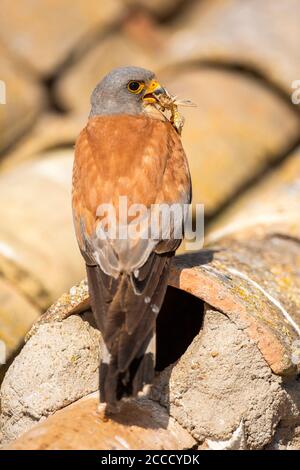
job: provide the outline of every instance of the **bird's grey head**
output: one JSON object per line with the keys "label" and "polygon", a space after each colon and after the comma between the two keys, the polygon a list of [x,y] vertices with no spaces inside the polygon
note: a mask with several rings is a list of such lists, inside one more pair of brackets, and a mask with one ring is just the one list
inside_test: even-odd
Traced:
{"label": "bird's grey head", "polygon": [[139,114],[143,113],[145,105],[156,101],[155,96],[165,91],[156,80],[154,72],[141,68],[132,66],[115,68],[109,73],[98,83],[91,96],[91,109],[90,116],[120,114]]}

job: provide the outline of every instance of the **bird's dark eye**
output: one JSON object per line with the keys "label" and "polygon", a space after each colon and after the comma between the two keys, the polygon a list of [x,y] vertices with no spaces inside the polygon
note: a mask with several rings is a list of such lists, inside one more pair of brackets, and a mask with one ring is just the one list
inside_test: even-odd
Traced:
{"label": "bird's dark eye", "polygon": [[141,92],[144,87],[144,83],[143,82],[135,81],[130,81],[127,86],[128,90],[133,93],[137,94]]}

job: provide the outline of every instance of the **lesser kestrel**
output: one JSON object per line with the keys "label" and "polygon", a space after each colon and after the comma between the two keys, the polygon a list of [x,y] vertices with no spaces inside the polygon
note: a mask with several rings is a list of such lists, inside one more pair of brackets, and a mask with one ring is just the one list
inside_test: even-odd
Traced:
{"label": "lesser kestrel", "polygon": [[[123,67],[111,71],[96,87],[91,96],[91,112],[86,126],[79,135],[76,143],[73,176],[73,209],[75,229],[80,249],[85,261],[92,309],[103,339],[100,373],[100,401],[113,406],[124,396],[134,396],[153,380],[155,361],[155,332],[156,318],[162,304],[166,291],[170,262],[181,241],[175,234],[176,230],[183,222],[182,218],[176,216],[169,222],[160,217],[156,218],[158,231],[155,236],[150,229],[149,216],[154,215],[160,205],[169,206],[175,203],[181,205],[191,203],[191,186],[188,165],[179,134],[174,126],[157,105],[159,101],[167,92],[158,82],[152,72],[138,67]],[[109,231],[109,223],[105,208],[109,213],[110,207],[116,215],[116,219],[119,224],[117,236]],[[134,213],[128,209],[138,205],[145,210],[136,222]],[[128,219],[124,222],[120,203],[126,201]],[[136,229],[133,234],[126,234],[126,230],[132,223]],[[168,237],[166,228],[171,228]]]}

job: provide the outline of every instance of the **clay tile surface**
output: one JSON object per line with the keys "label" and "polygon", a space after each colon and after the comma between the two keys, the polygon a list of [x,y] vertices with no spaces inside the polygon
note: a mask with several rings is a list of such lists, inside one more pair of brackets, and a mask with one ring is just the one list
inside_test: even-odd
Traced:
{"label": "clay tile surface", "polygon": [[27,0],[19,2],[17,6],[8,0],[2,0],[1,5],[0,28],[0,37],[3,42],[14,54],[27,63],[37,72],[46,75],[51,74],[55,68],[59,66],[73,50],[83,45],[84,40],[88,41],[88,37],[98,31],[102,31],[115,21],[117,21],[123,10],[122,2],[118,0],[111,0],[105,3],[105,8],[96,0],[75,0],[45,0],[41,2],[34,2]]}
{"label": "clay tile surface", "polygon": [[257,344],[265,359],[276,374],[288,374],[297,372],[297,365],[292,358],[300,336],[300,231],[299,212],[300,190],[299,182],[300,166],[300,151],[298,147],[280,167],[272,172],[259,184],[247,192],[228,209],[210,229],[207,239],[206,251],[182,256],[176,258],[170,281],[171,285],[190,292],[226,314],[250,335]]}
{"label": "clay tile surface", "polygon": [[263,237],[256,240],[250,232],[249,238],[241,241],[230,238],[221,240],[201,253],[186,255],[176,258],[170,280],[170,284],[191,293],[225,314],[249,335],[255,342],[274,373],[283,375],[297,373],[297,367],[292,361],[293,348],[300,335],[299,293],[300,289],[299,273],[300,263],[300,244],[276,235]]}
{"label": "clay tile surface", "polygon": [[174,450],[192,447],[195,443],[194,439],[179,425],[172,419],[162,407],[149,400],[138,402],[124,402],[122,406],[122,413],[118,414],[119,418],[114,420],[100,417],[102,412],[98,412],[98,396],[94,394],[66,407],[36,426],[11,444],[8,448],[18,450],[24,449],[29,450],[70,450],[74,449],[99,450],[112,449],[116,450],[149,449],[157,450],[166,449]]}
{"label": "clay tile surface", "polygon": [[32,75],[22,68],[22,67],[15,59],[15,57],[11,56],[0,42],[1,72],[0,79],[3,86],[3,97],[1,90],[0,109],[0,131],[1,135],[0,144],[0,151],[2,151],[11,145],[31,127],[45,104],[45,97],[42,88]]}
{"label": "clay tile surface", "polygon": [[170,40],[168,49],[170,61],[207,61],[232,64],[242,64],[247,67],[262,74],[290,95],[292,82],[299,78],[300,62],[299,40],[300,28],[298,19],[300,15],[300,5],[298,0],[287,0],[283,2],[278,2],[271,0],[211,0],[205,0],[190,8],[184,17],[180,18]]}
{"label": "clay tile surface", "polygon": [[205,215],[211,215],[240,190],[244,185],[287,151],[290,145],[298,140],[300,131],[300,118],[296,111],[296,107],[284,101],[258,81],[244,74],[240,74],[232,71],[197,67],[183,67],[161,76],[169,90],[180,98],[190,98],[198,106],[191,108],[180,108],[186,120],[182,135],[183,143],[190,164],[193,186],[193,202],[205,204]]}
{"label": "clay tile surface", "polygon": [[235,233],[239,232],[241,236],[253,227],[257,234],[261,226],[260,230],[285,234],[286,232],[297,239],[300,237],[298,219],[300,200],[300,147],[297,147],[284,161],[277,169],[270,170],[266,176],[259,182],[234,201],[209,227],[208,240],[212,242],[229,234]]}

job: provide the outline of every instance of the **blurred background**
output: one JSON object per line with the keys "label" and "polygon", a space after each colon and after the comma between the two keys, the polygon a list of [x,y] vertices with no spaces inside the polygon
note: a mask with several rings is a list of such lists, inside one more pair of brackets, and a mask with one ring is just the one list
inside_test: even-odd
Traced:
{"label": "blurred background", "polygon": [[6,87],[6,103],[0,105],[0,339],[6,343],[8,358],[12,357],[33,321],[60,295],[85,276],[83,263],[78,251],[72,227],[70,190],[74,140],[86,122],[89,111],[89,96],[94,86],[113,66],[134,65],[152,69],[173,94],[196,103],[198,108],[181,108],[187,120],[183,132],[183,141],[190,164],[193,183],[193,202],[205,204],[206,230],[212,238],[236,225],[246,224],[254,218],[259,218],[261,203],[268,206],[268,216],[278,214],[287,207],[299,210],[300,188],[300,106],[292,103],[292,83],[300,77],[300,0],[23,0],[19,2],[0,0],[0,79]]}

